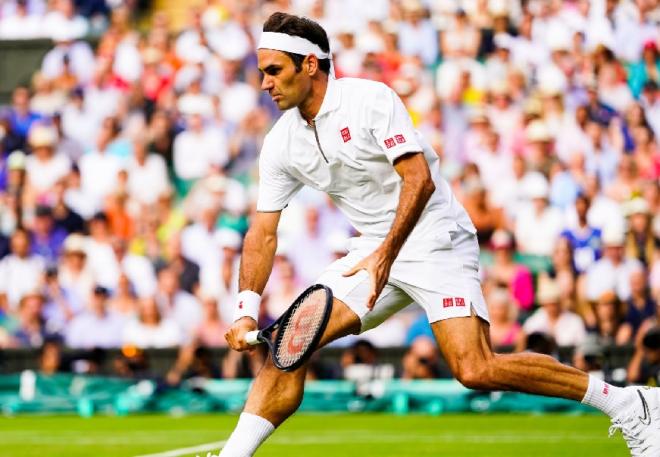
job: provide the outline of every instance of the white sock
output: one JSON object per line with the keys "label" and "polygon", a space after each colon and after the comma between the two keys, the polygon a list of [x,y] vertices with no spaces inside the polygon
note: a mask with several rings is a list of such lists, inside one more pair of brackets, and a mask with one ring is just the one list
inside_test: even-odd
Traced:
{"label": "white sock", "polygon": [[220,452],[219,457],[251,457],[260,445],[271,435],[275,428],[269,421],[259,416],[243,412],[240,416],[239,420],[234,430],[226,444]]}
{"label": "white sock", "polygon": [[607,384],[604,381],[593,376],[589,376],[589,385],[586,393],[581,403],[597,408],[612,418],[619,413],[629,401],[629,394],[625,389]]}

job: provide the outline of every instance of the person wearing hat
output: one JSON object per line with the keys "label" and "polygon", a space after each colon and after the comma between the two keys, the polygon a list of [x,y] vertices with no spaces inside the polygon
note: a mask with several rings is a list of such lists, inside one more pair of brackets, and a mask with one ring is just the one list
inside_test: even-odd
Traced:
{"label": "person wearing hat", "polygon": [[530,174],[526,177],[524,185],[526,189],[527,203],[521,210],[517,216],[514,229],[515,237],[520,252],[534,255],[551,256],[562,229],[563,221],[559,210],[549,205],[549,183],[543,174],[536,172]]}
{"label": "person wearing hat", "polygon": [[20,299],[16,319],[17,326],[13,331],[11,336],[19,347],[28,348],[38,348],[42,346],[45,340],[47,333],[42,316],[45,301],[42,292],[38,289],[34,289],[25,292]]}
{"label": "person wearing hat", "polygon": [[642,264],[638,259],[624,257],[625,231],[621,223],[611,223],[603,229],[602,241],[603,245],[603,257],[588,268],[586,275],[586,296],[588,300],[596,301],[601,294],[608,290],[614,290],[620,300],[628,300],[630,296],[630,277],[633,271],[644,268]]}
{"label": "person wearing hat", "polygon": [[66,345],[71,348],[81,349],[104,348],[121,348],[124,325],[124,319],[108,309],[108,299],[111,293],[108,289],[97,284],[88,298],[87,306],[84,311],[74,317],[65,329],[65,337]]}
{"label": "person wearing hat", "polygon": [[41,196],[49,192],[57,181],[68,175],[71,168],[71,160],[64,154],[56,151],[58,139],[57,132],[53,126],[42,124],[35,124],[30,130],[28,137],[28,142],[33,152],[25,160],[26,175],[28,184],[34,191],[37,197]]}
{"label": "person wearing hat", "polygon": [[631,200],[624,203],[624,213],[628,218],[628,225],[629,229],[626,236],[625,247],[625,257],[637,259],[648,268],[657,259],[660,252],[660,247],[653,233],[652,218],[647,200],[640,197],[636,197]]}
{"label": "person wearing hat", "polygon": [[64,229],[55,225],[53,215],[52,208],[46,205],[37,205],[34,215],[31,232],[31,243],[32,253],[40,256],[49,264],[54,264],[58,261],[64,241],[68,234]]}
{"label": "person wearing hat", "polygon": [[94,275],[87,260],[87,238],[80,234],[75,233],[68,236],[65,240],[63,246],[62,253],[58,267],[58,281],[60,285],[65,291],[65,293],[71,303],[72,308],[77,309],[83,308],[94,287],[95,283]]}
{"label": "person wearing hat", "polygon": [[552,336],[559,346],[576,346],[581,344],[585,339],[587,333],[582,319],[577,314],[561,309],[561,292],[559,286],[556,281],[549,279],[540,283],[537,294],[537,301],[540,306],[523,324],[523,330],[526,335],[538,332]]}

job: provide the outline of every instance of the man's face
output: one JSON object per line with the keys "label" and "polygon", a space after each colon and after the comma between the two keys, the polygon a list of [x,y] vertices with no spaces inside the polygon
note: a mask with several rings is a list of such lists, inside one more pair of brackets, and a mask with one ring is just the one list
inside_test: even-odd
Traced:
{"label": "man's face", "polygon": [[265,49],[258,49],[258,68],[263,74],[263,80],[261,86],[262,90],[268,91],[274,101],[280,110],[286,110],[300,105],[307,96],[311,88],[311,76],[304,70],[308,64],[306,59],[302,65],[302,71],[297,72],[294,64],[290,57],[280,51]]}

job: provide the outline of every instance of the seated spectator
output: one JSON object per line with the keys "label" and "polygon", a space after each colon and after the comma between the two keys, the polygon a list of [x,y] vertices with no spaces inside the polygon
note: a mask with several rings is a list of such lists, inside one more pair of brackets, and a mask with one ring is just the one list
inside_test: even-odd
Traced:
{"label": "seated spectator", "polygon": [[495,208],[489,201],[487,192],[479,178],[475,178],[477,177],[466,180],[464,188],[464,199],[463,204],[477,230],[477,238],[480,243],[488,243],[494,231],[504,226],[504,219],[501,209]]}
{"label": "seated spectator", "polygon": [[630,275],[635,271],[642,268],[642,264],[636,259],[625,258],[624,253],[625,232],[619,225],[607,225],[603,232],[603,257],[591,266],[587,271],[586,286],[586,299],[593,301],[597,300],[604,291],[615,290],[619,299],[624,301],[630,299]]}
{"label": "seated spectator", "polygon": [[619,300],[614,291],[605,291],[599,298],[594,305],[594,313],[596,317],[596,325],[588,330],[588,332],[597,336],[600,343],[603,347],[615,345],[623,345],[627,343],[631,340],[631,331],[630,327],[622,325],[624,318],[624,304]]}
{"label": "seated spectator", "polygon": [[590,225],[587,217],[591,203],[589,198],[583,194],[579,194],[575,200],[575,212],[577,217],[576,224],[572,227],[567,228],[562,231],[561,236],[569,240],[576,269],[578,274],[583,274],[596,261],[600,258],[602,249],[601,234],[601,230]]}
{"label": "seated spectator", "polygon": [[40,348],[39,363],[39,371],[41,375],[49,376],[65,370],[62,351],[62,342],[60,338],[47,338],[44,342],[43,346]]}
{"label": "seated spectator", "polygon": [[47,264],[54,265],[59,259],[64,241],[67,237],[66,231],[55,224],[52,209],[48,206],[40,205],[35,208],[35,215],[32,227],[31,236],[31,243],[32,253],[39,256],[45,260]]}
{"label": "seated spectator", "polygon": [[82,233],[85,228],[85,220],[74,210],[70,207],[66,201],[66,193],[67,189],[66,182],[66,178],[63,178],[54,185],[49,195],[52,199],[52,211],[55,226],[62,229],[67,233]]}
{"label": "seated spectator", "polygon": [[494,264],[486,268],[486,282],[499,288],[503,288],[509,291],[511,299],[518,309],[523,310],[530,310],[533,304],[534,299],[533,280],[532,274],[526,266],[517,263],[513,260],[514,246],[514,241],[512,235],[508,232],[504,230],[496,230],[491,238],[490,244],[494,254]]}
{"label": "seated spectator", "polygon": [[58,282],[65,291],[70,300],[73,307],[79,309],[83,308],[96,283],[95,276],[87,261],[86,245],[87,241],[85,237],[79,234],[71,234],[65,240],[63,246],[63,250],[58,270]]}
{"label": "seated spectator", "polygon": [[122,337],[123,333],[124,321],[123,319],[107,309],[107,305],[109,294],[109,290],[101,286],[96,286],[89,300],[88,308],[73,319],[67,328],[65,334],[65,340],[68,347],[81,349],[104,348],[115,348],[120,347],[123,341]]}
{"label": "seated spectator", "polygon": [[656,312],[656,301],[652,296],[648,284],[646,271],[642,269],[634,270],[630,275],[630,286],[631,292],[630,297],[627,301],[627,312],[626,312],[623,325],[630,327],[629,332],[634,338],[644,321],[655,316]]}
{"label": "seated spectator", "polygon": [[28,0],[15,0],[16,7],[13,14],[5,16],[0,19],[0,39],[6,40],[31,39],[41,38],[46,34],[41,26],[41,17],[37,14],[31,13],[28,8]]}
{"label": "seated spectator", "polygon": [[530,200],[528,204],[522,208],[515,222],[515,237],[519,251],[526,254],[550,256],[561,231],[562,223],[560,211],[548,205],[548,184],[546,178],[540,174],[533,174],[526,180],[527,196]]}
{"label": "seated spectator", "polygon": [[575,346],[581,344],[584,340],[586,336],[586,330],[582,319],[577,315],[571,312],[562,310],[560,303],[560,291],[556,282],[552,281],[543,281],[539,286],[537,300],[541,308],[534,312],[523,324],[523,329],[526,335],[539,332],[552,337],[559,346]]}
{"label": "seated spectator", "polygon": [[81,312],[83,308],[83,303],[74,299],[68,289],[61,286],[57,267],[53,266],[47,268],[44,277],[44,304],[42,314],[48,334],[63,335],[67,325],[72,320],[74,316]]}
{"label": "seated spectator", "polygon": [[127,322],[123,330],[123,343],[126,345],[131,345],[141,348],[161,348],[179,346],[183,341],[182,329],[172,320],[167,318],[162,318],[158,304],[154,298],[144,298],[139,301],[137,317]]}
{"label": "seated spectator", "polygon": [[155,296],[161,311],[163,317],[172,319],[181,327],[184,337],[184,342],[189,342],[193,335],[194,330],[199,326],[203,318],[203,314],[202,307],[196,297],[181,289],[177,272],[172,268],[167,267],[159,271],[157,289]]}
{"label": "seated spectator", "polygon": [[134,288],[128,276],[123,272],[121,272],[118,281],[117,286],[114,291],[112,297],[109,301],[109,310],[113,312],[127,320],[134,319],[138,311],[138,302]]}
{"label": "seated spectator", "polygon": [[225,338],[225,334],[229,329],[230,323],[223,321],[219,313],[218,304],[215,298],[211,296],[206,296],[201,299],[203,314],[203,319],[194,332],[193,340],[198,346],[211,347],[227,347],[227,342]]}
{"label": "seated spectator", "polygon": [[19,347],[28,348],[37,348],[42,346],[47,335],[42,315],[44,303],[44,297],[41,292],[35,291],[26,292],[20,299],[16,327],[12,333],[12,337]]}
{"label": "seated spectator", "polygon": [[624,204],[626,214],[628,218],[629,231],[626,237],[625,248],[625,254],[627,258],[637,259],[646,267],[652,265],[660,250],[660,241],[654,236],[651,216],[648,203],[643,198],[635,198]]}
{"label": "seated spectator", "polygon": [[649,329],[643,337],[638,339],[633,357],[630,362],[628,368],[628,381],[632,383],[646,385],[656,387],[660,384],[660,326],[657,325]]}
{"label": "seated spectator", "polygon": [[12,91],[12,104],[8,114],[9,121],[12,131],[17,134],[21,142],[16,144],[16,148],[24,148],[25,141],[31,128],[34,123],[41,120],[42,117],[30,110],[30,92],[28,87],[19,85]]}
{"label": "seated spectator", "polygon": [[35,289],[40,285],[40,281],[45,270],[45,263],[43,258],[39,256],[31,254],[30,238],[28,233],[25,229],[19,228],[12,234],[11,241],[11,254],[3,258],[0,262],[0,310],[7,312],[14,312],[18,307],[19,301],[24,294]]}
{"label": "seated spectator", "polygon": [[513,346],[517,344],[522,332],[521,325],[515,320],[516,308],[512,306],[509,292],[507,289],[495,288],[488,294],[488,303],[490,322],[490,335],[491,343],[495,348],[507,346]]}
{"label": "seated spectator", "polygon": [[28,140],[30,146],[32,150],[32,154],[26,158],[26,173],[27,185],[29,185],[34,193],[36,198],[43,201],[55,184],[61,179],[67,176],[71,167],[71,161],[64,153],[56,151],[57,141],[57,132],[54,127],[45,125],[36,124],[30,129]]}
{"label": "seated spectator", "polygon": [[401,375],[401,379],[434,379],[440,377],[441,373],[440,366],[440,355],[436,341],[430,338],[422,337],[418,337],[412,344],[403,357],[402,364],[403,371]]}
{"label": "seated spectator", "polygon": [[129,160],[127,165],[128,177],[128,191],[131,197],[139,203],[143,205],[150,205],[154,204],[160,195],[167,191],[169,185],[165,160],[159,155],[148,150],[146,139],[142,138],[137,138],[133,144],[133,156]]}

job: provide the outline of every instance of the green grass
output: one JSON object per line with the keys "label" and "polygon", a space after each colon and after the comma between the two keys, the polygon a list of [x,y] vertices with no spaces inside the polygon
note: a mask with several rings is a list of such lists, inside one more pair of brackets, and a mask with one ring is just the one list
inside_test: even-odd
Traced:
{"label": "green grass", "polygon": [[[608,439],[608,420],[603,416],[594,415],[580,416],[552,415],[535,416],[519,415],[447,415],[439,417],[348,414],[344,415],[297,415],[276,432],[256,456],[261,457],[335,457],[401,457],[405,456],[482,457],[517,456],[550,457],[587,457],[591,456],[618,457],[629,455],[620,436]],[[54,456],[129,457],[195,446],[226,439],[235,423],[236,416],[210,415],[175,418],[166,416],[96,417],[89,419],[67,416],[22,416],[11,418],[0,418],[0,457]],[[205,451],[198,454],[206,456]]]}

